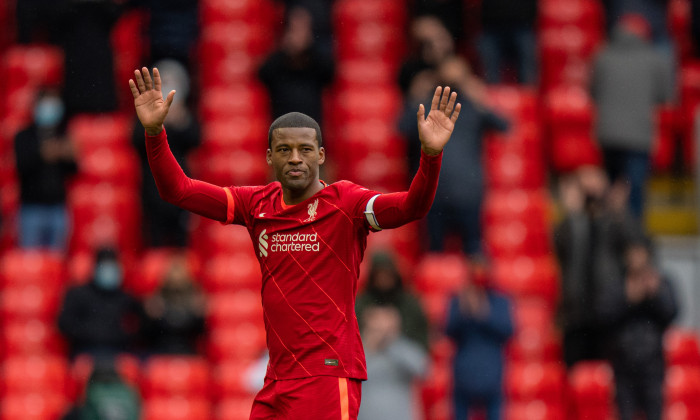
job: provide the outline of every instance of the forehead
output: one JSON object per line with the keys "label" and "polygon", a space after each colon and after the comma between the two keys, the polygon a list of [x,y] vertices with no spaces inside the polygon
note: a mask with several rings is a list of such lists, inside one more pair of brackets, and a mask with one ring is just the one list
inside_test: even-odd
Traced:
{"label": "forehead", "polygon": [[286,127],[273,130],[272,135],[272,145],[276,142],[293,143],[306,143],[311,142],[317,145],[316,130],[308,127]]}

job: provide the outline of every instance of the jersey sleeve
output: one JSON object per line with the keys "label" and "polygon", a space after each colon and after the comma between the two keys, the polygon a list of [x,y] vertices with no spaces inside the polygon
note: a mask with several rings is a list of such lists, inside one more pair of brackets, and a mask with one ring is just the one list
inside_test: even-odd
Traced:
{"label": "jersey sleeve", "polygon": [[256,195],[264,187],[252,186],[244,186],[240,187],[234,186],[224,187],[227,198],[227,216],[223,224],[236,224],[248,226],[252,223],[253,216],[252,215],[255,207]]}

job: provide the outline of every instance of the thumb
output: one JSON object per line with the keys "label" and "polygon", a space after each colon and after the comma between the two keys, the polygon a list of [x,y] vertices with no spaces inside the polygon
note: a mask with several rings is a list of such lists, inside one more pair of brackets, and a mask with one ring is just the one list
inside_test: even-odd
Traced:
{"label": "thumb", "polygon": [[168,95],[165,102],[168,109],[169,109],[173,101],[176,91],[175,90],[171,90]]}
{"label": "thumb", "polygon": [[419,107],[417,114],[418,123],[420,124],[421,123],[425,120],[425,109],[423,104],[420,104]]}

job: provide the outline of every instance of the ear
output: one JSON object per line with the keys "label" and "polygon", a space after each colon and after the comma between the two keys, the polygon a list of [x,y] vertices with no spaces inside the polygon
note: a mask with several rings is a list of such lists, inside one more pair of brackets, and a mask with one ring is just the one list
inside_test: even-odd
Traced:
{"label": "ear", "polygon": [[320,147],[319,150],[319,157],[318,164],[321,165],[325,162],[325,151],[324,147]]}
{"label": "ear", "polygon": [[267,149],[266,154],[266,159],[268,166],[272,166],[272,153],[271,149]]}

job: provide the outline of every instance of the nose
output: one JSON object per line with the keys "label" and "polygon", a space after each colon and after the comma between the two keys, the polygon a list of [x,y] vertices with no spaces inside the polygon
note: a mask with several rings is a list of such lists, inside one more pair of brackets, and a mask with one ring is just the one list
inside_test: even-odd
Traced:
{"label": "nose", "polygon": [[290,164],[297,164],[302,163],[301,154],[301,152],[297,149],[295,148],[291,150],[289,161]]}

